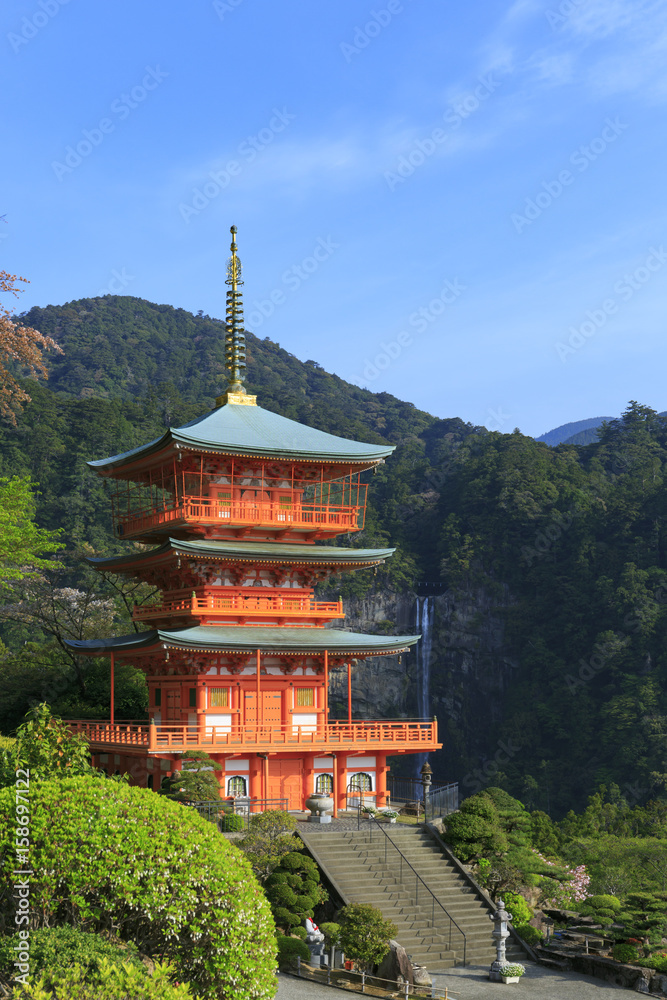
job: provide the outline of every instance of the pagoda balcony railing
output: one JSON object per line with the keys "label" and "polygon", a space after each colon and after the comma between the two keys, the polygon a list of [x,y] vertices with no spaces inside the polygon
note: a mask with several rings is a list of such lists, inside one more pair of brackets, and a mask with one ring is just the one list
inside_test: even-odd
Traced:
{"label": "pagoda balcony railing", "polygon": [[297,504],[288,507],[282,506],[279,502],[246,500],[217,502],[204,497],[190,497],[161,508],[144,509],[125,513],[115,512],[114,520],[117,534],[122,537],[129,537],[158,529],[163,526],[173,528],[180,522],[186,525],[196,525],[231,527],[245,527],[250,526],[280,530],[293,529],[333,529],[334,533],[360,530],[363,526],[365,508],[361,506]]}
{"label": "pagoda balcony railing", "polygon": [[142,749],[148,752],[181,752],[185,749],[204,748],[210,752],[269,750],[298,750],[309,747],[322,751],[326,749],[335,750],[385,749],[390,752],[418,749],[426,752],[437,749],[437,721],[375,721],[331,722],[325,725],[299,725],[296,721],[285,725],[259,725],[199,727],[195,725],[178,725],[126,724],[76,720],[68,722],[71,732],[87,737],[93,749],[116,748],[136,751]]}
{"label": "pagoda balcony railing", "polygon": [[284,596],[260,597],[235,594],[217,596],[210,594],[202,597],[195,595],[189,599],[165,601],[158,605],[136,606],[133,611],[133,620],[140,621],[176,616],[233,616],[243,619],[250,617],[291,618],[317,618],[329,620],[345,618],[341,598],[336,602],[319,602],[307,597],[290,597]]}

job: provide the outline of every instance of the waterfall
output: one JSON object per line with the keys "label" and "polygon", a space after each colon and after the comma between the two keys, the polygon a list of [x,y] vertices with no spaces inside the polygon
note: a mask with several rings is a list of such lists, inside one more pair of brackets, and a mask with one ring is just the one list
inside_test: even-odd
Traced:
{"label": "waterfall", "polygon": [[[421,634],[421,639],[417,647],[417,703],[418,717],[422,719],[430,719],[430,672],[435,610],[434,599],[427,597],[421,598],[417,597],[416,604],[416,618],[415,627]],[[419,779],[421,768],[428,757],[427,753],[416,754],[416,775]]]}

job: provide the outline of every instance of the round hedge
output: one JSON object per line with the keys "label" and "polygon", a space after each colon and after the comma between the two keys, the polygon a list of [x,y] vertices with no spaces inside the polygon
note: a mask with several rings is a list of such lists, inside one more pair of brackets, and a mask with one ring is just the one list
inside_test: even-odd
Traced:
{"label": "round hedge", "polygon": [[304,941],[298,938],[278,935],[278,958],[280,969],[289,969],[296,961],[297,957],[306,962],[310,961],[310,950]]}
{"label": "round hedge", "polygon": [[245,826],[245,822],[242,816],[233,814],[224,814],[219,821],[219,828],[221,832],[235,832],[242,831]]}
{"label": "round hedge", "polygon": [[[113,782],[84,777],[32,783],[30,791],[30,819],[31,911],[39,926],[63,923],[90,930],[110,929],[123,939],[134,941],[142,952],[173,963],[183,979],[190,981],[200,996],[220,1000],[267,1000],[275,994],[275,929],[268,904],[246,858],[197,813],[148,790]],[[0,790],[0,933],[15,932],[11,873],[14,866],[15,798],[13,788]]]}
{"label": "round hedge", "polygon": [[[50,985],[59,975],[75,965],[79,965],[86,975],[96,973],[102,960],[118,963],[128,963],[145,971],[135,944],[108,940],[97,934],[82,931],[72,926],[62,926],[33,930],[30,934],[30,976],[35,977],[45,973]],[[9,937],[0,937],[0,969],[12,970],[17,948],[24,943],[17,934]]]}

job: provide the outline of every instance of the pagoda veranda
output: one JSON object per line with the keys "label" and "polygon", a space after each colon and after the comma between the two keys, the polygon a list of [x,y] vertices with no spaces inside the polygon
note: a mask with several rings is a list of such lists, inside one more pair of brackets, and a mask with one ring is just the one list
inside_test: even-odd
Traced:
{"label": "pagoda veranda", "polygon": [[[135,608],[134,616],[147,630],[127,636],[67,643],[73,653],[110,657],[112,676],[116,660],[128,662],[144,671],[149,691],[149,724],[116,723],[112,699],[109,723],[78,721],[70,724],[89,738],[95,763],[111,771],[130,772],[132,782],[158,789],[163,776],[181,767],[182,754],[189,749],[204,750],[222,766],[217,773],[222,797],[285,800],[290,809],[301,809],[312,791],[334,794],[335,813],[344,808],[349,788],[358,789],[381,805],[386,803],[387,754],[425,753],[439,748],[435,721],[354,721],[350,693],[351,661],[407,651],[419,637],[365,635],[327,626],[345,619],[341,602],[316,602],[312,589],[331,575],[382,564],[394,550],[353,549],[329,544],[339,536],[363,529],[367,488],[362,475],[382,463],[394,448],[344,440],[262,409],[244,389],[245,351],[240,270],[234,226],[227,275],[226,360],[230,383],[209,414],[134,450],[88,464],[100,475],[114,481],[113,520],[117,538],[153,546],[124,556],[91,560],[93,566],[147,582],[162,592],[159,604]],[[348,720],[328,721],[328,684],[331,670],[348,670]]]}

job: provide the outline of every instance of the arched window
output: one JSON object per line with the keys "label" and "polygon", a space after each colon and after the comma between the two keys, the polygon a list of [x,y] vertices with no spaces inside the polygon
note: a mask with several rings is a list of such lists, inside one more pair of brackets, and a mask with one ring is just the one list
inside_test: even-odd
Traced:
{"label": "arched window", "polygon": [[361,772],[353,775],[350,778],[349,784],[351,789],[362,791],[372,791],[372,779],[370,774]]}
{"label": "arched window", "polygon": [[330,774],[319,774],[316,779],[315,792],[317,793],[330,795],[333,791],[333,776]]}
{"label": "arched window", "polygon": [[247,793],[246,788],[246,778],[239,776],[235,776],[228,779],[227,794],[230,796],[246,796]]}

